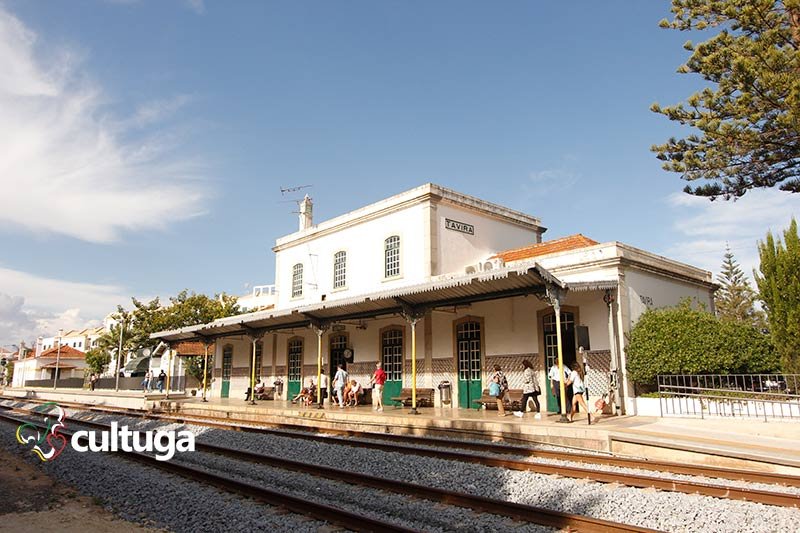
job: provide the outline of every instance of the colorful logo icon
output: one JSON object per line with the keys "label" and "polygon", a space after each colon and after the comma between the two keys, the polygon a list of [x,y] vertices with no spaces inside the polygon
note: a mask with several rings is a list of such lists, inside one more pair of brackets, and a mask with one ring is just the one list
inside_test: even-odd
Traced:
{"label": "colorful logo icon", "polygon": [[67,438],[59,432],[67,426],[64,422],[66,417],[63,409],[56,402],[48,402],[34,409],[35,413],[42,416],[46,426],[44,432],[38,427],[31,423],[25,423],[19,426],[16,432],[16,437],[19,443],[26,446],[33,444],[32,452],[36,454],[43,462],[52,461],[60,455],[67,445]]}

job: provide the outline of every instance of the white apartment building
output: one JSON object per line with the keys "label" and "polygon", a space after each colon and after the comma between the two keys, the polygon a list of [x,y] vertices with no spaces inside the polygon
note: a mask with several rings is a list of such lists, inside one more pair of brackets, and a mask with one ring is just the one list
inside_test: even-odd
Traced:
{"label": "white apartment building", "polygon": [[416,368],[418,389],[433,389],[444,380],[452,383],[452,401],[442,407],[475,408],[495,364],[502,366],[513,388],[521,388],[522,360],[527,358],[538,369],[541,388],[552,411],[556,406],[546,382],[546,370],[557,357],[555,308],[560,310],[564,364],[582,360],[589,364],[588,385],[592,397],[607,392],[613,379],[624,406],[634,393],[625,373],[625,335],[645,309],[675,305],[688,296],[713,309],[713,286],[711,273],[617,242],[598,243],[580,234],[543,242],[544,228],[538,218],[430,183],[314,225],[311,199],[301,202],[299,231],[276,240],[275,304],[272,308],[154,335],[164,341],[215,340],[213,396],[240,396],[249,385],[253,352],[256,357],[256,375],[270,383],[280,378],[287,384],[283,397],[294,394],[307,379],[317,380],[318,352],[328,374],[342,363],[354,378],[365,384],[379,360],[390,377],[384,392],[386,401],[411,385],[412,365]]}

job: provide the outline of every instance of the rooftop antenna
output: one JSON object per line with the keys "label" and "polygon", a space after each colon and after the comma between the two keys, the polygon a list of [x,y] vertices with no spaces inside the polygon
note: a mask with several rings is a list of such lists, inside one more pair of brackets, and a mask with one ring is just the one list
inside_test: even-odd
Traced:
{"label": "rooftop antenna", "polygon": [[[298,210],[292,212],[299,215],[299,230],[301,231],[310,228],[313,223],[313,202],[307,193],[304,197],[299,199],[295,198],[280,201],[280,203],[284,203],[293,202],[297,204]],[[307,189],[311,188],[314,186],[309,184],[309,185],[286,187],[281,186],[280,190],[283,197],[288,193],[298,192]]]}
{"label": "rooftop antenna", "polygon": [[285,187],[281,186],[280,188],[281,194],[285,196],[286,194],[287,193],[300,191],[300,190],[313,187],[313,185],[301,185],[303,186]]}

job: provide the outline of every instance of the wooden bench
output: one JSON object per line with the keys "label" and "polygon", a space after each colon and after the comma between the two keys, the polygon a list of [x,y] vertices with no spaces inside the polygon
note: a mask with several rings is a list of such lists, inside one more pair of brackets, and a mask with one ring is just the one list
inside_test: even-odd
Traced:
{"label": "wooden bench", "polygon": [[[425,406],[432,407],[434,404],[434,388],[416,388],[416,394],[417,406]],[[400,407],[404,405],[409,406],[412,404],[412,388],[403,388],[401,391],[399,396],[391,398],[391,402],[397,404],[396,407]]]}
{"label": "wooden bench", "polygon": [[[504,399],[504,408],[514,410],[521,410],[521,402],[523,393],[522,389],[509,389]],[[490,396],[488,389],[484,389],[480,398],[472,401],[473,403],[480,404],[486,409],[497,409],[496,397]]]}

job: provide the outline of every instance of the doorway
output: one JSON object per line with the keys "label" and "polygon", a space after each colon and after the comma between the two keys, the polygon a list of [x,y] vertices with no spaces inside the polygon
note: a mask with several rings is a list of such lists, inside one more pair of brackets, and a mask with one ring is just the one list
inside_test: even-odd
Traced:
{"label": "doorway", "polygon": [[221,398],[228,398],[230,391],[230,382],[232,367],[233,348],[230,344],[223,347],[222,370]]}
{"label": "doorway", "polygon": [[341,364],[343,369],[347,370],[347,358],[345,352],[348,348],[349,337],[347,333],[337,333],[331,335],[329,339],[329,365],[328,369],[329,379],[329,384],[333,385],[333,380],[337,370],[337,365]]}
{"label": "doorway", "polygon": [[456,322],[455,331],[455,339],[458,374],[459,408],[480,408],[479,404],[474,402],[482,396],[482,348],[483,344],[482,333],[482,319],[467,317]]}
{"label": "doorway", "polygon": [[288,374],[287,399],[293,399],[301,390],[302,370],[303,346],[303,339],[299,337],[295,337],[288,340],[288,353],[287,357],[288,367]]}
{"label": "doorway", "polygon": [[404,329],[397,326],[391,326],[381,331],[381,341],[382,367],[387,376],[383,391],[383,399],[391,398],[400,396],[402,389],[404,342]]}
{"label": "doorway", "polygon": [[[564,369],[570,368],[576,359],[575,332],[575,313],[568,311],[561,311],[562,356]],[[552,312],[543,316],[542,321],[542,327],[545,357],[545,373],[547,373],[553,364],[557,364],[558,360],[556,318],[555,313]],[[552,412],[558,412],[558,403],[547,378],[547,411]]]}

